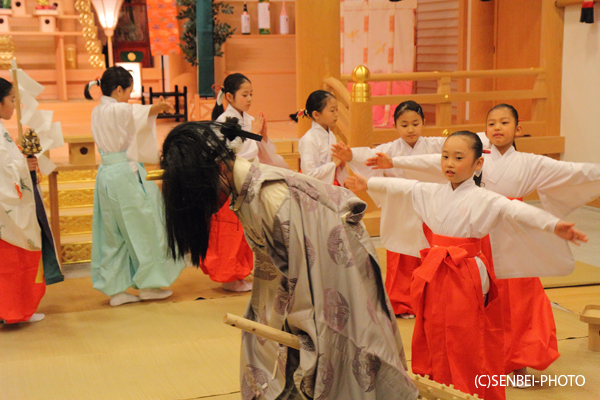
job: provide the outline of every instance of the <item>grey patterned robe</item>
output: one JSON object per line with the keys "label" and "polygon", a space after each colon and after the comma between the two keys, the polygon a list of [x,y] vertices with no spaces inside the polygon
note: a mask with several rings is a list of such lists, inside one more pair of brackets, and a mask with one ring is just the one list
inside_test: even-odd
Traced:
{"label": "grey patterned robe", "polygon": [[[367,205],[346,189],[325,184],[315,179],[286,170],[253,163],[238,196],[232,199],[232,207],[242,223],[247,240],[255,255],[253,291],[244,317],[300,336],[301,351],[295,350],[266,339],[244,332],[242,336],[241,377],[242,399],[417,399],[417,390],[406,373],[406,361],[396,320],[383,285],[375,249],[361,221]],[[261,214],[260,192],[264,182],[284,182],[289,190],[275,216],[273,229],[264,230]]]}

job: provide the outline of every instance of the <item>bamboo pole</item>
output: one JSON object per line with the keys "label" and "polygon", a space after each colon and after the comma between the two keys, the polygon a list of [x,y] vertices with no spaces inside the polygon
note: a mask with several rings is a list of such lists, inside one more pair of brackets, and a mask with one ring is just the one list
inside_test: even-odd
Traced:
{"label": "bamboo pole", "polygon": [[23,146],[24,141],[22,124],[21,123],[21,115],[20,98],[20,94],[17,75],[17,69],[16,58],[11,59],[11,73],[13,81],[13,87],[15,91],[15,107],[17,115],[17,124],[18,130],[19,146]]}
{"label": "bamboo pole", "polygon": [[282,331],[276,329],[254,321],[252,321],[242,317],[227,313],[224,317],[223,322],[228,325],[232,326],[253,334],[269,339],[300,351],[300,345],[298,336]]}
{"label": "bamboo pole", "polygon": [[[298,336],[274,328],[269,326],[234,315],[227,313],[223,318],[224,323],[229,325],[276,342],[300,351],[300,345]],[[469,395],[455,389],[453,385],[446,386],[446,385],[430,380],[428,375],[420,376],[406,371],[414,385],[418,388],[420,397],[426,399],[449,400],[462,400],[477,399],[478,395]]]}

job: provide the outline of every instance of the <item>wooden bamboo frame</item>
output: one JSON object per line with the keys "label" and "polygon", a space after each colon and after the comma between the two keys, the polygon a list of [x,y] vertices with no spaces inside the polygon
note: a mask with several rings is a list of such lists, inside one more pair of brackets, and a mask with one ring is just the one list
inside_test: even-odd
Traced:
{"label": "wooden bamboo frame", "polygon": [[[233,327],[236,327],[245,331],[265,338],[295,349],[300,351],[300,344],[297,336],[248,319],[227,313],[224,317],[223,322]],[[446,385],[430,380],[428,376],[420,376],[407,372],[415,386],[418,388],[420,397],[424,399],[451,400],[464,400],[477,399],[478,395],[469,395],[455,389],[453,385]]]}
{"label": "wooden bamboo frame", "polygon": [[[398,73],[386,74],[371,74],[366,81],[369,82],[394,81],[434,80],[438,80],[442,78],[459,79],[494,78],[499,78],[523,76],[535,76],[545,72],[544,68],[526,68],[524,69],[512,69],[490,70],[466,71],[445,71]],[[345,74],[341,76],[341,81],[348,81],[352,80],[351,75]]]}
{"label": "wooden bamboo frame", "polygon": [[20,147],[23,146],[24,139],[23,135],[23,131],[21,119],[20,94],[17,73],[17,69],[16,58],[11,59],[11,72],[13,83],[13,87],[15,91],[15,106],[17,117],[18,136],[19,142],[18,144]]}

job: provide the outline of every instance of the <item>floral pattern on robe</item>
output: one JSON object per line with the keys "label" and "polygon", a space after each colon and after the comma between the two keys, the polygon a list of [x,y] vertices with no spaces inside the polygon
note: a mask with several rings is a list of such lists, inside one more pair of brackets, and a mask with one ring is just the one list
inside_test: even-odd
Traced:
{"label": "floral pattern on robe", "polygon": [[[301,350],[295,350],[250,334],[242,334],[241,389],[243,399],[383,399],[417,399],[417,390],[406,373],[406,360],[395,318],[385,291],[375,249],[361,221],[367,205],[348,190],[325,184],[315,179],[255,162],[251,167],[238,196],[232,199],[232,207],[243,225],[247,240],[254,252],[256,261],[253,291],[244,317],[299,336]],[[284,182],[288,191],[274,218],[272,229],[263,229],[261,190],[263,183]]]}

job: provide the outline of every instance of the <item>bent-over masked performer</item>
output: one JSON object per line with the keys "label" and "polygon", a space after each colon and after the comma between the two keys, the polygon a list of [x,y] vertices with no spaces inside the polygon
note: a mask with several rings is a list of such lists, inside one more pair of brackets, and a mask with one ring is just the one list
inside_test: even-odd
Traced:
{"label": "bent-over masked performer", "polygon": [[196,266],[205,255],[209,241],[211,216],[231,197],[231,207],[242,223],[247,240],[255,254],[254,287],[244,317],[299,336],[302,348],[298,351],[250,334],[242,334],[241,389],[243,399],[335,399],[416,399],[417,390],[406,373],[406,362],[398,329],[383,284],[375,250],[361,220],[367,205],[348,191],[290,171],[237,158],[230,146],[230,140],[245,133],[229,125],[189,122],[178,126],[169,133],[163,145],[163,195],[165,200],[167,236],[173,257],[183,257],[188,252]]}

